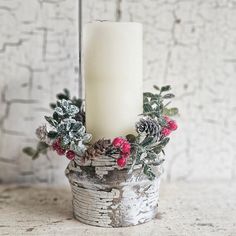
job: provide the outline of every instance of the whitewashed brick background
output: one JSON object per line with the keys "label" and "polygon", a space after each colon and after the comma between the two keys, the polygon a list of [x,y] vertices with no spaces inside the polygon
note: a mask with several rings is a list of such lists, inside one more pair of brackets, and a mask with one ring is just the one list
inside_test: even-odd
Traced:
{"label": "whitewashed brick background", "polygon": [[[167,151],[167,161],[165,165],[166,172],[165,177],[168,181],[179,180],[236,180],[236,174],[236,58],[236,0],[231,0],[84,0],[83,9],[83,23],[94,20],[108,20],[135,21],[142,22],[144,26],[144,82],[145,90],[150,89],[153,84],[172,84],[177,97],[175,103],[181,110],[181,115],[177,119],[180,127],[179,132],[175,133]],[[0,0],[0,178],[0,182],[31,182],[62,183],[67,181],[64,176],[64,170],[67,162],[64,158],[51,155],[49,160],[43,157],[33,162],[20,151],[26,145],[35,143],[34,134],[34,129],[43,122],[43,115],[49,111],[48,103],[54,101],[55,95],[65,87],[69,88],[73,94],[77,94],[78,88],[78,1],[72,0]]]}

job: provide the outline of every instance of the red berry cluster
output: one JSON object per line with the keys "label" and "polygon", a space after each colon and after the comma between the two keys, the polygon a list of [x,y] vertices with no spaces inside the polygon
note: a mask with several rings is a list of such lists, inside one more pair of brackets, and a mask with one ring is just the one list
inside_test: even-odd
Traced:
{"label": "red berry cluster", "polygon": [[55,140],[52,145],[53,150],[57,152],[58,155],[64,155],[66,151],[66,150],[61,147],[61,141],[59,138]]}
{"label": "red berry cluster", "polygon": [[74,160],[75,159],[75,155],[76,155],[74,151],[70,150],[69,149],[66,153],[66,157],[70,160]]}
{"label": "red berry cluster", "polygon": [[74,151],[70,150],[66,151],[67,150],[61,147],[61,142],[60,138],[59,138],[55,140],[52,145],[53,150],[57,152],[58,155],[65,155],[66,153],[66,157],[70,160],[74,160],[75,159],[75,155],[76,155]]}
{"label": "red berry cluster", "polygon": [[164,116],[164,120],[165,119],[167,124],[166,126],[162,128],[161,133],[162,135],[166,137],[166,136],[170,135],[171,132],[176,130],[178,128],[177,123],[173,120],[171,120],[168,116]]}
{"label": "red berry cluster", "polygon": [[112,144],[114,147],[119,149],[121,154],[120,153],[120,157],[117,160],[117,165],[122,168],[125,167],[125,166],[127,162],[127,158],[129,158],[131,149],[130,143],[125,139],[120,137],[118,137],[113,140]]}

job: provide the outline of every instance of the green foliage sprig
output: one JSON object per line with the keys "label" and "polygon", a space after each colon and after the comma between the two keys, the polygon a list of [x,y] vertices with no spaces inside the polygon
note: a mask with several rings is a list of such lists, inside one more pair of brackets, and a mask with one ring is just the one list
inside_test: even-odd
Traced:
{"label": "green foliage sprig", "polygon": [[160,88],[158,86],[154,86],[154,89],[158,91],[158,93],[145,92],[143,95],[143,116],[146,116],[151,118],[156,119],[161,126],[165,126],[166,125],[166,121],[163,117],[164,115],[169,116],[173,116],[178,114],[178,108],[174,107],[170,108],[167,107],[170,103],[170,101],[166,102],[167,100],[175,97],[174,93],[170,93],[171,87],[172,86],[168,85]]}
{"label": "green foliage sprig", "polygon": [[46,116],[44,117],[53,128],[54,129],[48,132],[48,137],[51,139],[55,139],[59,138],[62,149],[69,149],[75,151],[79,155],[83,155],[84,151],[86,150],[85,145],[88,144],[92,137],[92,135],[87,133],[85,127],[82,122],[75,119],[76,115],[79,113],[79,109],[77,106],[73,105],[72,101],[63,99],[57,102],[54,112],[52,117]]}
{"label": "green foliage sprig", "polygon": [[[154,179],[155,177],[154,171],[152,169],[153,166],[157,166],[163,163],[164,159],[160,155],[161,153],[165,154],[164,149],[168,143],[170,139],[169,137],[165,137],[160,131],[167,126],[166,116],[172,116],[178,114],[178,109],[174,107],[168,108],[170,101],[167,102],[167,100],[175,97],[174,94],[170,93],[171,87],[168,85],[160,88],[158,86],[154,86],[154,89],[158,91],[158,93],[153,93],[147,92],[143,94],[143,118],[136,124],[137,136],[131,135],[127,135],[127,140],[131,143],[132,147],[132,151],[131,156],[133,163],[131,169],[137,164],[141,164],[143,169],[143,173],[147,175],[150,180]],[[158,127],[160,127],[159,130],[160,132],[158,132]]]}
{"label": "green foliage sprig", "polygon": [[[36,131],[39,141],[36,148],[27,147],[22,150],[35,159],[41,154],[47,154],[48,149],[51,147],[60,155],[66,155],[70,160],[74,159],[75,154],[85,159],[92,159],[100,155],[116,156],[122,155],[117,160],[118,165],[123,168],[126,162],[126,158],[130,157],[132,159],[131,172],[135,165],[141,165],[143,173],[151,180],[155,178],[153,167],[162,164],[164,159],[160,154],[165,154],[164,149],[170,139],[168,135],[177,128],[176,122],[168,117],[178,114],[178,109],[175,107],[168,108],[170,103],[169,99],[174,98],[174,94],[170,92],[171,87],[168,85],[160,88],[156,86],[153,87],[158,93],[153,93],[147,92],[143,94],[143,112],[140,119],[136,124],[137,135],[127,135],[126,140],[120,137],[118,142],[122,141],[123,146],[126,141],[126,149],[121,148],[118,143],[118,147],[110,140],[99,140],[92,145],[88,143],[91,139],[91,134],[86,133],[85,124],[85,118],[84,101],[75,97],[71,98],[70,93],[67,89],[57,95],[58,101],[49,105],[53,110],[52,116],[45,116],[46,121],[50,124],[50,129],[48,132],[46,125],[39,127]],[[127,145],[129,146],[127,150]]]}
{"label": "green foliage sprig", "polygon": [[39,141],[36,147],[36,148],[31,147],[27,147],[23,148],[23,152],[28,155],[32,157],[33,161],[34,160],[38,158],[40,154],[44,154],[45,156],[47,153],[47,149],[48,151],[49,145],[47,143],[40,141]]}
{"label": "green foliage sprig", "polygon": [[[71,104],[75,105],[79,110],[79,111],[76,115],[75,119],[78,121],[81,121],[85,126],[85,115],[84,100],[80,98],[76,98],[75,96],[71,97],[69,90],[65,88],[65,89],[62,90],[64,91],[56,95],[58,101],[63,100],[67,100],[71,102]],[[50,107],[53,109],[55,109],[57,106],[57,104],[55,103],[50,103]]]}
{"label": "green foliage sprig", "polygon": [[[155,175],[152,169],[152,166],[157,166],[163,163],[165,159],[163,158],[159,155],[161,152],[164,153],[164,147],[166,146],[170,139],[169,137],[163,137],[159,140],[155,137],[148,136],[144,137],[143,137],[139,134],[136,138],[135,136],[131,139],[135,140],[131,143],[133,150],[131,156],[133,163],[131,167],[131,171],[135,165],[141,164],[143,169],[144,174],[146,174],[150,180],[155,179]],[[128,135],[126,139],[130,140],[130,135]]]}
{"label": "green foliage sprig", "polygon": [[47,155],[48,149],[52,146],[52,142],[59,137],[62,148],[66,149],[70,149],[74,151],[79,155],[82,155],[86,149],[86,145],[87,145],[91,138],[90,134],[86,133],[84,125],[85,123],[85,117],[84,102],[82,99],[74,97],[71,98],[70,93],[68,89],[64,89],[62,93],[57,94],[58,101],[55,103],[51,103],[50,106],[54,111],[52,117],[48,116],[45,116],[46,121],[49,123],[52,128],[49,132],[45,125],[40,127],[36,130],[36,134],[39,139],[40,140],[35,148],[31,147],[27,147],[23,148],[23,152],[30,156],[34,159],[39,158],[40,154]]}

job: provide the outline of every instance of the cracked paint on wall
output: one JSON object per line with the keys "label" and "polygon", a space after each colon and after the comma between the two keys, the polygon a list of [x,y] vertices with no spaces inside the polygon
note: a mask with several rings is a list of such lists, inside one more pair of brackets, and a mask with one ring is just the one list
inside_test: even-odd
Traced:
{"label": "cracked paint on wall", "polygon": [[[177,96],[174,104],[180,108],[182,114],[177,118],[180,128],[174,135],[166,152],[165,177],[168,181],[177,180],[236,179],[236,153],[234,149],[236,138],[234,132],[236,125],[236,1],[209,0],[205,1],[199,0],[111,0],[86,0],[83,5],[83,19],[84,23],[94,20],[135,21],[143,23],[144,29],[144,90],[150,90],[153,84],[172,84],[174,91]],[[67,161],[50,153],[49,160],[43,157],[34,162],[20,152],[24,145],[35,144],[34,131],[38,125],[43,123],[43,114],[51,112],[47,104],[54,101],[55,94],[61,91],[66,85],[74,94],[78,94],[78,2],[67,0],[0,0],[0,142],[0,182],[34,182],[61,183],[65,181],[64,172]]]}

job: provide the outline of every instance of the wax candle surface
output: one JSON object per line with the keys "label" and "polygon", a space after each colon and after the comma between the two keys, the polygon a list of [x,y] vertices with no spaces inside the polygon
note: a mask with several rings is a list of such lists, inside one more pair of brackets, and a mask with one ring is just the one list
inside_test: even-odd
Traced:
{"label": "wax candle surface", "polygon": [[84,66],[85,84],[86,124],[87,132],[93,133],[93,141],[103,138],[113,138],[135,132],[135,123],[138,119],[138,115],[142,113],[142,82],[143,74],[142,69],[143,65],[142,58],[142,25],[138,23],[97,22],[86,25],[84,35]]}

